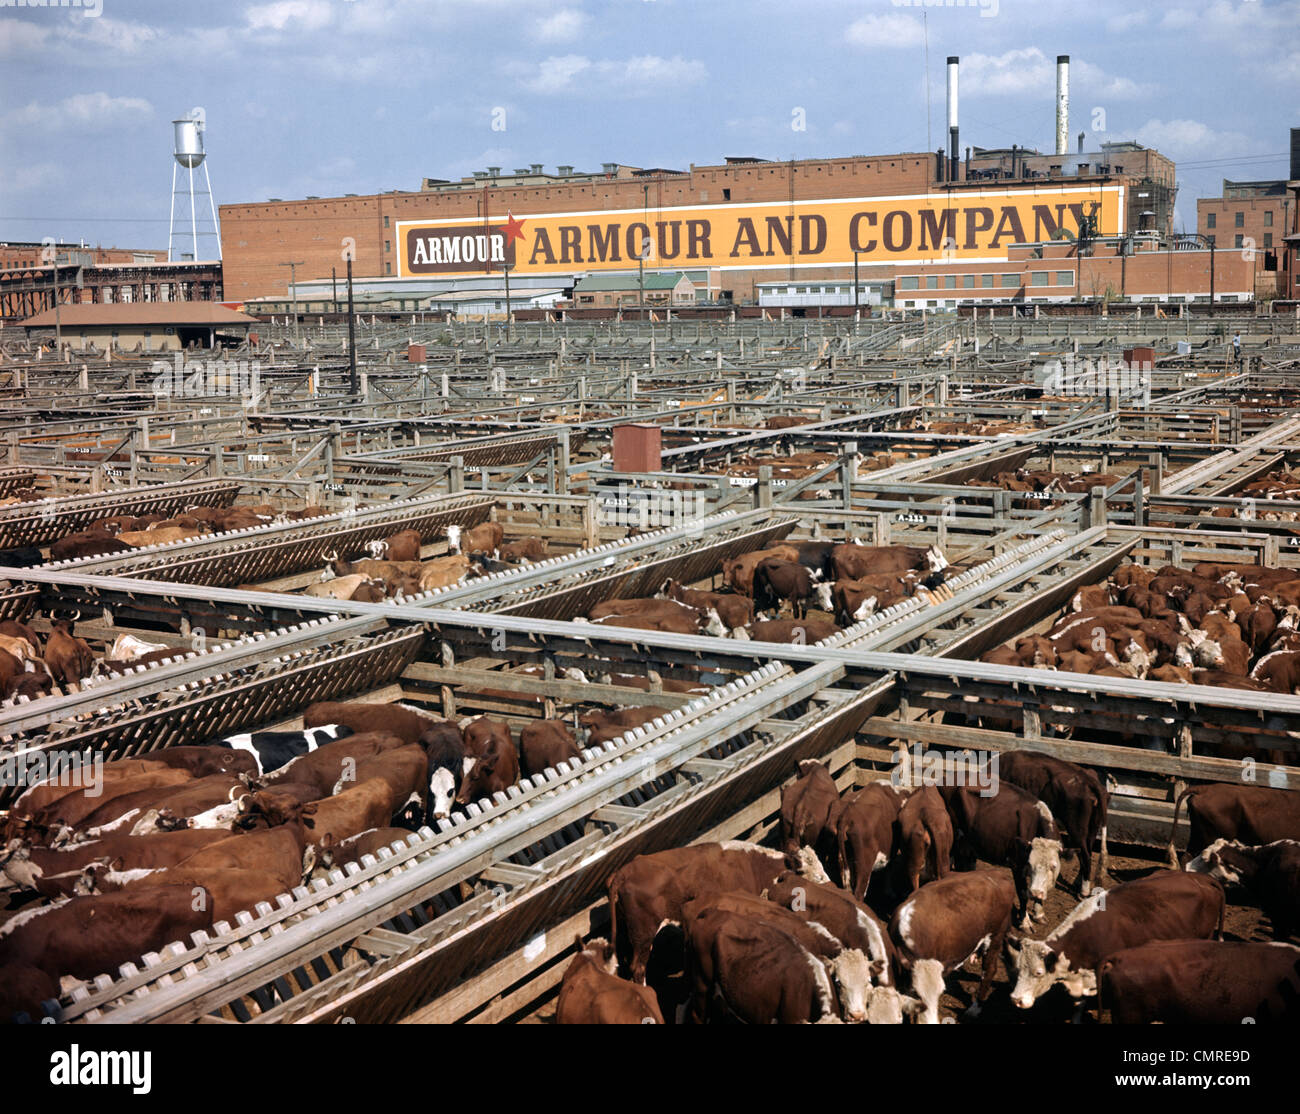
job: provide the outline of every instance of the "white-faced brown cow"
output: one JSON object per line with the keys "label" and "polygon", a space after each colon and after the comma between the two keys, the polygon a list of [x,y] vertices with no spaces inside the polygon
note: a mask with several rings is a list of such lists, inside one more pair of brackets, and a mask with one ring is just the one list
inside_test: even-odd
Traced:
{"label": "white-faced brown cow", "polygon": [[1250,846],[1236,840],[1219,839],[1203,850],[1199,856],[1188,862],[1185,869],[1190,872],[1210,874],[1226,886],[1242,886],[1252,895],[1271,922],[1274,939],[1285,942],[1300,928],[1300,841],[1285,839],[1257,846]]}
{"label": "white-faced brown cow", "polygon": [[902,967],[910,973],[913,991],[924,1005],[921,1023],[938,1023],[945,978],[975,956],[983,956],[982,979],[968,1014],[977,1017],[992,987],[993,972],[1010,928],[1016,901],[1016,885],[1010,873],[1002,868],[955,874],[928,884],[909,896],[894,913],[889,928]]}
{"label": "white-faced brown cow", "polygon": [[871,962],[875,981],[881,986],[896,986],[898,965],[896,952],[885,925],[868,906],[854,899],[850,892],[828,883],[816,882],[787,869],[762,893],[768,899],[807,920],[815,920],[846,946],[862,951]]}
{"label": "white-faced brown cow", "polygon": [[1001,780],[1016,785],[1032,794],[1049,807],[1060,828],[1064,845],[1075,850],[1080,858],[1080,867],[1075,885],[1079,896],[1086,896],[1093,884],[1091,850],[1096,841],[1100,844],[1100,872],[1107,871],[1107,816],[1109,793],[1095,772],[1078,765],[1051,756],[1013,749],[1000,754],[998,774]]}
{"label": "white-faced brown cow", "polygon": [[1015,878],[1020,906],[1020,927],[1027,930],[1033,921],[1042,920],[1044,904],[1060,875],[1062,843],[1056,824],[1048,807],[1027,791],[1009,782],[999,781],[993,795],[983,796],[983,791],[967,787],[955,787],[945,794],[961,851],[991,864],[1010,867]]}
{"label": "white-faced brown cow", "polygon": [[1016,982],[1011,999],[1018,1008],[1027,1009],[1059,982],[1077,1003],[1096,993],[1096,971],[1103,961],[1115,952],[1157,940],[1184,939],[1207,939],[1222,930],[1226,902],[1222,885],[1206,875],[1164,871],[1107,890],[1098,890],[1082,901],[1045,940],[1024,940],[1018,950],[1011,948],[1016,961]]}

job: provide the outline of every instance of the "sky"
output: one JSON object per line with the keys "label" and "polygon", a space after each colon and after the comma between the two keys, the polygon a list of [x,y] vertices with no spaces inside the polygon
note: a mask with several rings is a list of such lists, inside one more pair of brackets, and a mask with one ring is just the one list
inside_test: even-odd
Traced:
{"label": "sky", "polygon": [[945,140],[945,57],[961,56],[961,146],[1054,148],[1055,57],[1071,55],[1071,149],[1082,129],[1090,151],[1104,141],[1138,140],[1177,162],[1175,230],[1196,229],[1195,199],[1221,194],[1222,181],[1287,177],[1290,126],[1300,126],[1300,0],[1170,0],[1166,2],[1031,0],[279,0],[214,4],[176,0],[44,0],[0,0],[0,241],[57,240],[136,248],[166,248],[172,172],[170,121],[201,108],[212,188],[218,204],[418,188],[423,177],[458,178],[488,166],[569,165],[586,172],[605,162],[686,169],[736,155],[789,159],[936,150]]}

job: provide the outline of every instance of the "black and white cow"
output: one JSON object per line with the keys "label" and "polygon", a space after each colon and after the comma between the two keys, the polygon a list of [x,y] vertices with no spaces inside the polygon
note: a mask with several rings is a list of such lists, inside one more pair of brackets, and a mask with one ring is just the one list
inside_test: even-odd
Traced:
{"label": "black and white cow", "polygon": [[300,731],[269,731],[241,733],[213,741],[209,744],[249,752],[258,764],[258,774],[264,775],[281,768],[296,758],[316,750],[319,746],[353,735],[353,729],[344,725],[332,724]]}

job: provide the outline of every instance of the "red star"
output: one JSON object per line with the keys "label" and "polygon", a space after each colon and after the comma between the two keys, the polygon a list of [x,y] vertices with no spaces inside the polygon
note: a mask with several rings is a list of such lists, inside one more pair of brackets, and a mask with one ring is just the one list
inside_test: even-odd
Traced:
{"label": "red star", "polygon": [[505,226],[506,242],[507,249],[516,239],[520,240],[524,239],[523,226],[525,221],[515,219],[510,211],[508,211],[508,218]]}

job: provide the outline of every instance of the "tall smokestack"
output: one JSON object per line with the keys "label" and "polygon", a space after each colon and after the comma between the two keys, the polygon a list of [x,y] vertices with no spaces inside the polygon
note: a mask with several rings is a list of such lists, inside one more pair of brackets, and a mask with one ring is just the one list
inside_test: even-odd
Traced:
{"label": "tall smokestack", "polygon": [[1056,95],[1056,143],[1055,154],[1060,155],[1068,154],[1069,106],[1069,55],[1058,55],[1057,62]]}
{"label": "tall smokestack", "polygon": [[949,181],[956,181],[959,177],[958,88],[959,56],[948,56],[947,61],[947,122],[949,141]]}

